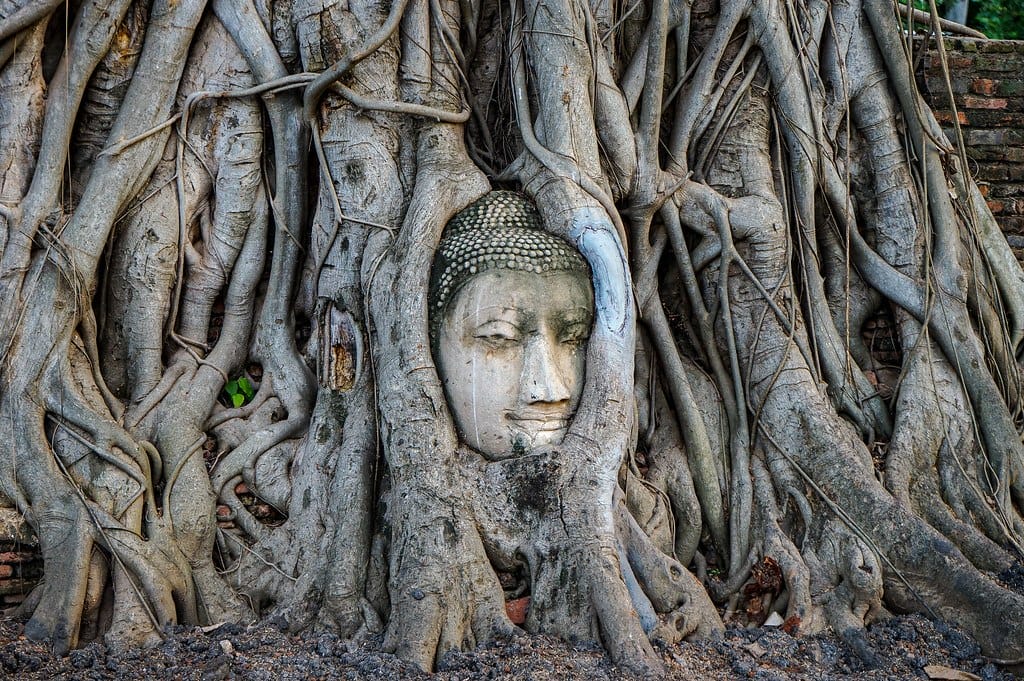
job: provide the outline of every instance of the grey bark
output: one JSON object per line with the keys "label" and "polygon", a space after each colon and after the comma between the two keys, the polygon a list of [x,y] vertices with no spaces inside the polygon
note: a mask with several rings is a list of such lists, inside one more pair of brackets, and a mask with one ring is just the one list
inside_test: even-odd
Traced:
{"label": "grey bark", "polygon": [[[627,8],[580,0],[335,2],[279,0],[78,3],[63,53],[50,3],[0,1],[0,353],[0,493],[23,512],[38,533],[47,569],[25,631],[62,652],[100,634],[130,645],[157,642],[166,624],[242,621],[275,612],[295,630],[326,626],[349,638],[385,631],[388,648],[427,670],[448,650],[514,634],[498,573],[521,574],[531,600],[525,630],[601,642],[616,662],[639,675],[660,673],[652,641],[714,635],[723,628],[715,603],[737,605],[754,566],[776,565],[785,586],[766,600],[803,633],[832,627],[867,657],[862,627],[891,607],[954,619],[976,636],[987,654],[1008,660],[1023,655],[1024,600],[985,575],[1012,567],[1022,556],[1024,461],[1018,429],[1024,278],[968,173],[960,140],[947,140],[914,88],[891,7],[875,1],[802,5],[794,22],[776,0],[687,5],[658,1]],[[446,221],[498,183],[517,186],[536,202],[547,229],[571,242],[590,263],[596,308],[581,403],[563,443],[496,463],[460,444],[430,352],[426,315],[430,264]],[[860,326],[879,309],[893,309],[902,365],[887,404]],[[236,405],[224,385],[244,377],[256,390]]]}

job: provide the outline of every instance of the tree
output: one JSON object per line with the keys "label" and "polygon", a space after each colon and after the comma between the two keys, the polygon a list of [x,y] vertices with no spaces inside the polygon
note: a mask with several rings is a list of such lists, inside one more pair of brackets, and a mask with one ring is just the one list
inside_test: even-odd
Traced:
{"label": "tree", "polygon": [[1024,10],[1012,3],[1007,3],[1002,0],[986,0],[978,3],[971,7],[971,21],[993,38],[1010,39],[1018,40],[1024,38]]}
{"label": "tree", "polygon": [[[889,609],[923,611],[961,623],[996,658],[1024,656],[1024,600],[997,580],[1020,559],[1023,492],[1019,355],[1024,334],[1024,277],[971,178],[959,138],[950,144],[915,90],[907,37],[887,2],[582,3],[575,0],[332,2],[289,0],[5,1],[0,4],[0,191],[4,240],[0,266],[0,487],[39,535],[47,577],[26,602],[26,633],[63,651],[97,635],[127,645],[156,641],[167,623],[215,622],[275,612],[295,628],[329,626],[347,637],[387,627],[386,645],[426,669],[445,651],[511,632],[491,549],[498,537],[510,542],[532,599],[526,629],[601,641],[615,660],[634,670],[657,671],[649,639],[705,635],[722,626],[711,603],[738,594],[752,573],[778,572],[786,589],[776,604],[802,633],[833,627],[859,648],[863,624]],[[426,317],[429,268],[444,224],[494,186],[518,187],[536,202],[547,229],[575,244],[590,262],[597,307],[581,404],[562,444],[491,463],[459,444],[430,353]],[[899,380],[877,368],[860,331],[877,314],[892,315]],[[721,572],[700,584],[685,567],[713,555]],[[278,520],[257,519],[242,482]]]}

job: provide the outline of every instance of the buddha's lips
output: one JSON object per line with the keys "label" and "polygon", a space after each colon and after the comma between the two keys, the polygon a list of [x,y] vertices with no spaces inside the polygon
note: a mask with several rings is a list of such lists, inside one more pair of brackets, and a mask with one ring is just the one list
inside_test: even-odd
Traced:
{"label": "buddha's lips", "polygon": [[528,432],[538,433],[547,432],[554,432],[567,430],[570,419],[568,416],[542,415],[516,415],[508,414],[507,419],[522,429]]}

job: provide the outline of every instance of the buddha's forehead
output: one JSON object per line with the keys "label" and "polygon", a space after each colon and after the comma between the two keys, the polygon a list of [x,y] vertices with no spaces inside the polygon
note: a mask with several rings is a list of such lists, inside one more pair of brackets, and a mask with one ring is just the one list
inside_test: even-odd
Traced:
{"label": "buddha's forehead", "polygon": [[510,270],[491,270],[476,275],[466,282],[448,309],[447,318],[457,321],[482,322],[494,317],[506,318],[510,321],[525,321],[541,319],[580,321],[589,322],[593,315],[593,297],[588,275],[577,271],[558,271],[539,273]]}
{"label": "buddha's forehead", "polygon": [[490,270],[499,269],[540,273],[557,270],[589,270],[586,262],[571,244],[543,230],[537,210],[525,195],[507,191],[495,191],[487,194],[454,216],[447,225],[437,249],[431,275],[431,303],[437,308],[444,307],[451,296],[473,275]]}

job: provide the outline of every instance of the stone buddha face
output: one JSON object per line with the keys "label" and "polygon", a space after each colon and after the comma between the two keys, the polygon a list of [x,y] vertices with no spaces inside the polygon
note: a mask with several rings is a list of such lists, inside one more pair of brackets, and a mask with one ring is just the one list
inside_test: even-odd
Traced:
{"label": "stone buddha face", "polygon": [[586,347],[593,319],[593,296],[588,269],[581,256],[566,243],[540,230],[536,211],[524,197],[511,192],[492,192],[451,220],[434,265],[431,327],[435,360],[461,440],[491,461],[528,453],[539,446],[560,443],[576,410],[584,382]]}

